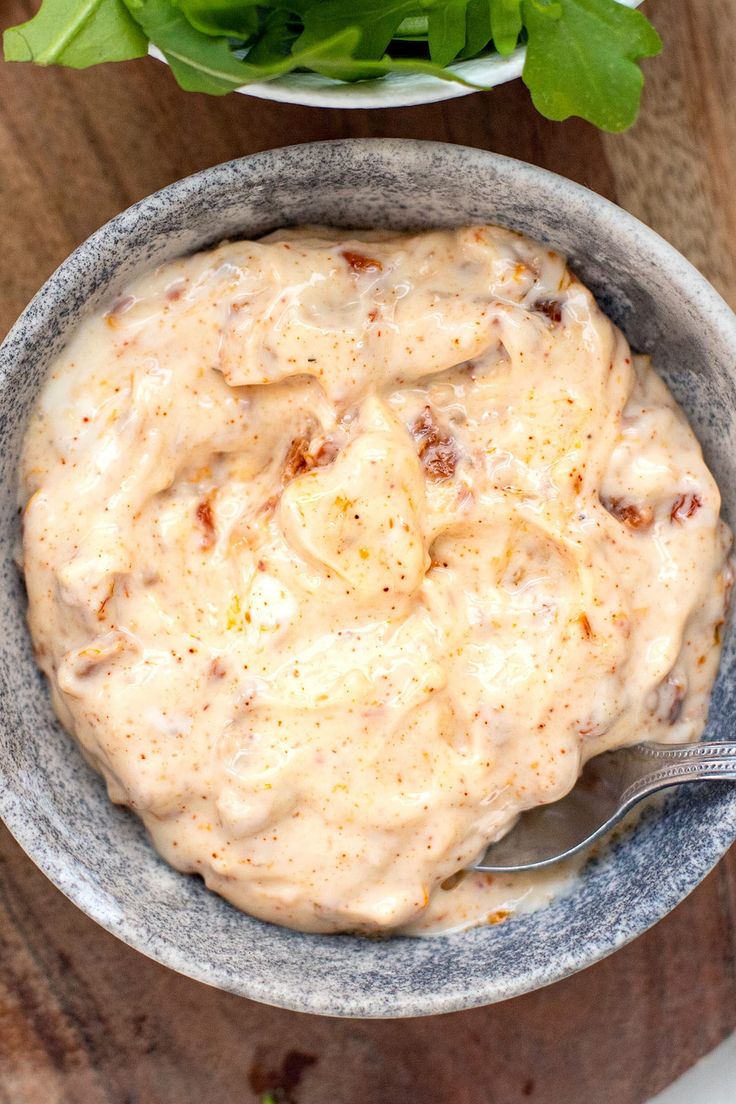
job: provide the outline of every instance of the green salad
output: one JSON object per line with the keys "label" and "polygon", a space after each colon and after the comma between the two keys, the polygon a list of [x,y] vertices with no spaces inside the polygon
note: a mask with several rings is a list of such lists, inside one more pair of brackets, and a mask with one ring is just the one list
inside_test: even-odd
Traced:
{"label": "green salad", "polygon": [[636,119],[644,79],[637,61],[660,52],[661,38],[644,15],[613,0],[43,0],[39,12],[29,21],[4,32],[5,60],[83,67],[145,56],[152,43],[165,57],[182,89],[221,95],[251,82],[267,80],[297,70],[314,72],[342,82],[379,78],[390,72],[426,73],[475,88],[456,63],[491,53],[508,56],[520,45],[526,45],[523,79],[538,110],[549,119],[561,120],[576,114],[608,131],[622,131]]}

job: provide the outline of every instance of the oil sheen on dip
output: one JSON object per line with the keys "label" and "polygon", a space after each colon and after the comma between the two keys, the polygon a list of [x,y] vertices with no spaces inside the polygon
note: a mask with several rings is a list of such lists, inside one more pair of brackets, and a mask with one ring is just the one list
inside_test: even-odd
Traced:
{"label": "oil sheen on dip", "polygon": [[164,858],[255,916],[312,931],[452,928],[509,914],[520,902],[545,898],[546,884],[467,876],[453,890],[451,878],[512,826],[520,810],[558,799],[573,786],[585,757],[638,740],[685,741],[701,735],[716,669],[730,573],[718,491],[681,410],[645,358],[637,357],[560,256],[513,232],[483,227],[401,236],[289,230],[257,242],[236,241],[166,265],[137,281],[82,324],[50,372],[28,430],[22,464],[23,554],[33,641],[60,719],[107,781],[110,797],[137,812]]}

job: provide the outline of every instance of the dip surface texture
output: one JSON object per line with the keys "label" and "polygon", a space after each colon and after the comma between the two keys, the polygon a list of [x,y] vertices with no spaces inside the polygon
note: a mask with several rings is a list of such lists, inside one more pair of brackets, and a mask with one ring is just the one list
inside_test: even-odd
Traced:
{"label": "dip surface texture", "polygon": [[[33,641],[60,719],[107,782],[110,796],[141,816],[162,856],[255,916],[306,930],[434,930],[503,916],[510,889],[473,874],[451,889],[453,876],[512,826],[520,811],[561,797],[573,786],[586,757],[639,740],[685,741],[697,738],[704,727],[730,581],[730,534],[719,518],[720,496],[682,412],[645,358],[638,358],[557,254],[515,233],[490,227],[397,236],[372,233],[353,238],[318,229],[281,232],[259,242],[233,242],[168,265],[134,283],[104,312],[88,318],[52,369],[28,430],[22,464],[23,555]],[[539,887],[523,882],[516,897],[539,897]]]}

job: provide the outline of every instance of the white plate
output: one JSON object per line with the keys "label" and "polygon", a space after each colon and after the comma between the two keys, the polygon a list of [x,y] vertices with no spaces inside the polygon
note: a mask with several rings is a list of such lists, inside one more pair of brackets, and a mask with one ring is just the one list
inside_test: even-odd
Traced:
{"label": "white plate", "polygon": [[703,1058],[671,1086],[648,1103],[650,1104],[692,1104],[696,1101],[700,1104],[733,1104],[736,1081],[736,1033],[721,1043],[716,1049]]}

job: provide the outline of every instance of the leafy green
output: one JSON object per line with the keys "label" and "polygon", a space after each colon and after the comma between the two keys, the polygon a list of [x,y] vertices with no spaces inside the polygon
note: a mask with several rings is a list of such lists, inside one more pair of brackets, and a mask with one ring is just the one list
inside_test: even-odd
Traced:
{"label": "leafy green", "polygon": [[548,118],[559,121],[576,114],[606,130],[614,132],[624,130],[633,123],[638,112],[644,76],[636,63],[638,59],[656,55],[662,47],[661,38],[641,13],[610,0],[523,0],[523,18],[529,40],[523,77],[537,109]]}
{"label": "leafy green", "polygon": [[293,30],[293,17],[287,10],[273,10],[264,22],[260,36],[254,45],[247,51],[248,63],[269,66],[289,55],[299,32]]}
{"label": "leafy green", "polygon": [[195,29],[171,0],[125,0],[131,13],[151,42],[161,50],[180,84],[185,90],[223,94],[252,81],[269,79],[303,65],[311,67],[333,54],[340,58],[346,50],[349,56],[357,43],[358,33],[349,28],[300,51],[295,51],[282,58],[259,65],[240,59],[234,54],[226,37],[211,37]]}
{"label": "leafy green", "polygon": [[491,0],[491,12],[492,34],[494,44],[499,53],[504,56],[510,55],[516,47],[522,27],[521,0]]}
{"label": "leafy green", "polygon": [[354,58],[377,59],[382,58],[390,41],[404,18],[414,13],[417,7],[417,0],[328,0],[318,0],[308,7],[303,18],[304,32],[295,45],[299,48],[314,45],[337,27],[353,26],[360,30],[360,40],[354,54]]}
{"label": "leafy green", "polygon": [[[359,35],[358,43],[350,58],[324,57],[312,67],[318,72],[336,79],[349,81],[379,77],[393,71],[421,72],[464,84],[469,83],[448,70],[434,59],[429,61],[421,58],[393,58],[384,53],[404,21],[417,12],[417,0],[348,0],[311,0],[303,15],[304,32],[295,42],[295,49],[311,49],[324,38],[329,29],[352,27]],[[423,0],[429,2],[445,4],[448,0]]]}
{"label": "leafy green", "polygon": [[394,39],[401,40],[422,40],[426,41],[428,33],[428,27],[429,21],[427,15],[419,15],[415,16],[410,16],[403,19],[394,35]]}
{"label": "leafy green", "polygon": [[469,0],[447,0],[446,3],[436,5],[429,11],[428,24],[428,46],[432,61],[442,66],[447,66],[462,52],[466,41],[466,11]]}
{"label": "leafy green", "polygon": [[180,85],[187,90],[221,94],[248,83],[270,79],[295,70],[313,71],[342,82],[379,78],[390,72],[429,74],[473,87],[454,69],[455,63],[490,51],[506,57],[520,44],[528,44],[523,78],[540,113],[557,121],[576,114],[607,130],[618,131],[631,124],[637,115],[643,80],[638,61],[657,53],[662,46],[658,34],[642,14],[614,0],[41,0],[40,10],[27,23],[4,32],[5,60],[82,66],[143,56],[151,43],[164,55]]}
{"label": "leafy green", "polygon": [[244,40],[258,31],[259,25],[257,6],[259,0],[174,0],[193,27],[204,34],[214,36],[223,35]]}
{"label": "leafy green", "polygon": [[492,37],[491,14],[491,0],[469,0],[466,16],[466,39],[464,49],[459,56],[463,58],[471,58],[477,56],[488,46]]}
{"label": "leafy green", "polygon": [[118,61],[141,57],[147,53],[148,45],[146,37],[129,14],[122,0],[44,0],[42,7],[33,18],[21,25],[6,30],[3,37],[5,61],[33,61],[40,65],[60,64],[76,68],[84,68],[102,61]]}
{"label": "leafy green", "polygon": [[315,59],[311,66],[314,70],[334,79],[352,81],[379,78],[389,73],[419,73],[433,76],[446,81],[459,84],[470,89],[481,90],[483,86],[476,84],[453,71],[430,61],[426,61],[419,58],[395,58],[386,55],[377,61],[367,60],[345,61],[327,56]]}

